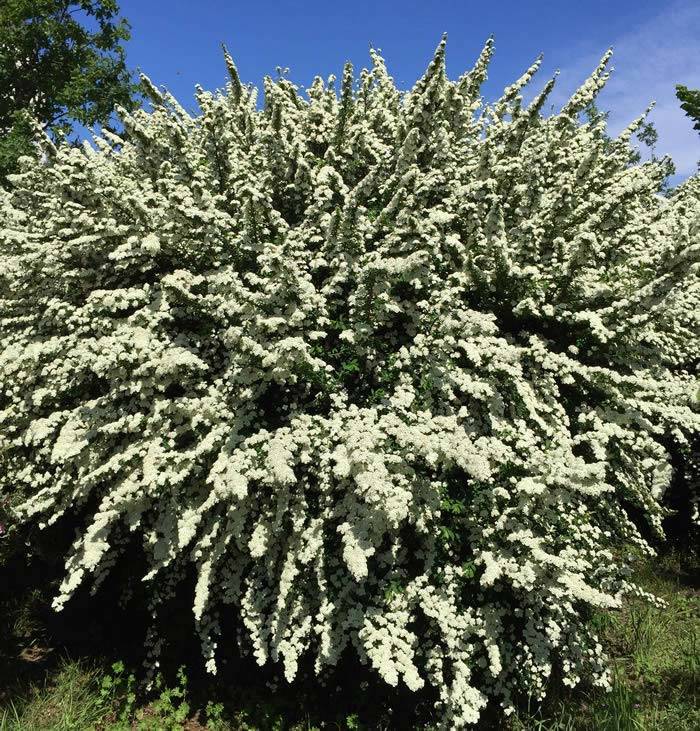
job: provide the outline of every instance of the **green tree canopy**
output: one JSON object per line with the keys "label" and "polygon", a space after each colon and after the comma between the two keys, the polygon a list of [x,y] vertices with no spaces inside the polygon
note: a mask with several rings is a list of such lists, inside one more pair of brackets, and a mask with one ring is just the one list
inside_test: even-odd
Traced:
{"label": "green tree canopy", "polygon": [[690,89],[680,84],[676,86],[676,95],[681,103],[681,108],[694,122],[693,128],[700,132],[700,89]]}
{"label": "green tree canopy", "polygon": [[0,5],[0,181],[16,169],[18,157],[33,153],[32,139],[33,135],[32,125],[27,113],[39,120],[51,135],[69,134],[76,123],[91,125],[108,120],[116,104],[132,107],[136,87],[125,64],[125,54],[122,42],[130,38],[129,25],[125,19],[118,17],[119,8],[115,0],[1,0]]}

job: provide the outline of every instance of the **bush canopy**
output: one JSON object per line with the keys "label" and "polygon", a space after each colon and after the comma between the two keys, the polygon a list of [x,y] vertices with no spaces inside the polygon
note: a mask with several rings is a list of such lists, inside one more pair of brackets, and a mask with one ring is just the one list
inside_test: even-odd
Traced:
{"label": "bush canopy", "polygon": [[192,605],[206,666],[215,673],[222,622],[236,616],[240,651],[280,665],[291,682],[307,658],[321,677],[348,652],[385,682],[431,693],[445,729],[474,724],[489,700],[508,713],[524,694],[542,698],[549,678],[558,673],[566,684],[610,684],[606,659],[588,617],[595,607],[618,607],[626,593],[644,593],[629,581],[623,550],[632,543],[651,555],[663,535],[664,493],[676,479],[688,484],[687,511],[697,521],[697,496],[689,490],[697,463],[700,282],[700,178],[692,177],[666,197],[659,194],[670,160],[634,164],[630,140],[645,114],[612,140],[599,133],[606,122],[582,123],[579,115],[607,82],[610,52],[556,115],[541,115],[554,77],[526,105],[521,94],[540,66],[541,57],[492,104],[479,96],[494,46],[490,38],[472,69],[453,82],[446,78],[444,37],[424,75],[409,92],[399,92],[377,51],[357,79],[347,63],[339,86],[316,76],[305,98],[288,78],[264,78],[264,108],[225,52],[230,78],[224,92],[196,91],[201,113],[194,117],[144,77],[153,109],[121,112],[124,136],[105,131],[81,148],[40,141],[46,159],[23,158],[10,190],[0,192],[0,490],[23,497],[16,515],[41,527],[62,519],[79,528],[54,607],[60,610],[82,584],[97,590],[134,546],[142,554],[153,625],[148,633],[149,663],[154,664],[166,635],[157,628],[160,610],[194,573]]}

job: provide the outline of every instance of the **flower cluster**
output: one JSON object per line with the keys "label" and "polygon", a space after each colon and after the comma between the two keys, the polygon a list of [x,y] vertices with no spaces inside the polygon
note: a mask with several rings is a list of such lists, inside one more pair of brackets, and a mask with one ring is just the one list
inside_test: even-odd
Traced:
{"label": "flower cluster", "polygon": [[[494,44],[489,40],[473,68],[453,82],[446,77],[444,38],[423,76],[409,92],[399,92],[378,52],[357,79],[348,63],[337,94],[334,79],[316,78],[304,97],[287,78],[265,79],[263,109],[226,54],[230,79],[224,92],[196,91],[201,113],[194,117],[144,77],[152,110],[124,111],[122,136],[106,130],[79,149],[44,141],[45,161],[25,159],[9,190],[0,192],[0,491],[28,494],[17,514],[40,525],[88,516],[68,555],[56,610],[86,581],[97,588],[136,537],[147,563],[146,581],[153,617],[192,570],[197,574],[192,606],[208,670],[216,671],[222,612],[237,614],[240,646],[261,664],[278,661],[290,681],[308,656],[320,677],[349,651],[388,684],[433,689],[445,728],[474,724],[489,701],[509,712],[523,692],[541,697],[556,667],[571,686],[583,678],[608,684],[605,658],[586,617],[593,607],[615,607],[633,591],[617,549],[631,542],[651,553],[650,538],[662,535],[663,494],[678,475],[696,476],[700,415],[696,369],[700,352],[700,177],[691,178],[667,198],[660,196],[667,160],[633,164],[629,139],[644,116],[609,143],[597,124],[580,124],[579,113],[603,87],[610,53],[557,115],[540,114],[554,78],[526,105],[521,93],[539,67],[540,59],[492,105],[479,97]],[[150,660],[155,663],[161,639],[153,628]]]}

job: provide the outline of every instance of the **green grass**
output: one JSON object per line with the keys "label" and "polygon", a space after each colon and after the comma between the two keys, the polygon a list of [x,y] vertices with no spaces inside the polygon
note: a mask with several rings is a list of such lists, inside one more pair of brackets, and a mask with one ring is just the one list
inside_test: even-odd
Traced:
{"label": "green grass", "polygon": [[[113,731],[165,731],[169,729],[224,731],[309,731],[319,729],[407,728],[387,720],[368,722],[358,701],[357,713],[342,712],[331,720],[308,709],[289,692],[273,694],[265,688],[230,693],[224,704],[215,698],[198,703],[193,700],[184,671],[180,671],[169,686],[160,678],[149,698],[138,697],[133,676],[120,662],[112,665],[98,659],[72,659],[52,651],[32,609],[39,600],[35,592],[21,602],[5,602],[2,618],[20,651],[12,655],[10,642],[2,645],[3,675],[13,681],[0,688],[0,731],[84,730]],[[553,693],[542,706],[523,709],[500,728],[510,731],[613,731],[691,731],[700,728],[698,689],[700,685],[700,592],[691,580],[699,562],[690,562],[677,553],[640,564],[635,577],[646,590],[664,598],[668,606],[659,609],[640,599],[629,600],[620,612],[601,612],[594,619],[614,666],[614,680],[611,692],[581,690]]]}
{"label": "green grass", "polygon": [[640,599],[629,600],[620,612],[601,612],[594,620],[599,628],[603,644],[613,661],[614,677],[612,692],[576,693],[546,704],[547,710],[539,709],[534,713],[525,713],[511,723],[514,731],[522,729],[555,730],[574,729],[624,731],[694,731],[700,728],[700,593],[693,585],[691,571],[698,571],[698,561],[683,561],[679,553],[672,553],[661,558],[641,563],[634,577],[644,589],[664,599],[668,605],[664,608],[657,608]]}
{"label": "green grass", "polygon": [[0,727],[3,731],[11,729],[54,729],[58,731],[69,731],[94,728],[104,717],[107,709],[103,700],[97,691],[100,674],[99,668],[89,667],[79,661],[71,661],[66,659],[61,662],[59,666],[42,685],[31,684],[25,696],[10,699],[9,704],[0,715]]}

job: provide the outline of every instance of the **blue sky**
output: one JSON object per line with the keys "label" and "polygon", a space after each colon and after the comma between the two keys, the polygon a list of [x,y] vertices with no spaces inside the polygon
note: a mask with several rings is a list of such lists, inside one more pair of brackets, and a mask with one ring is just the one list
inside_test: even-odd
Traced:
{"label": "blue sky", "polygon": [[700,0],[494,0],[476,3],[471,0],[389,0],[334,2],[276,0],[265,2],[210,0],[120,0],[121,11],[132,25],[132,39],[127,45],[128,65],[140,68],[155,84],[165,86],[188,108],[194,109],[193,92],[196,82],[208,89],[221,88],[227,80],[220,45],[224,41],[234,58],[243,81],[260,87],[264,74],[274,75],[277,66],[289,67],[289,78],[305,90],[315,75],[341,74],[343,62],[351,60],[357,72],[369,63],[369,46],[380,49],[399,88],[410,88],[424,70],[443,32],[448,32],[447,74],[454,79],[471,66],[489,34],[495,35],[496,52],[483,94],[492,100],[543,51],[545,61],[533,88],[538,89],[557,68],[561,71],[552,100],[558,106],[583,81],[609,46],[614,49],[612,78],[600,98],[599,107],[610,110],[610,132],[617,133],[653,100],[658,103],[650,118],[656,124],[660,137],[657,154],[671,153],[678,169],[674,182],[693,172],[700,157],[700,137],[678,106],[674,93],[674,83],[700,88]]}

